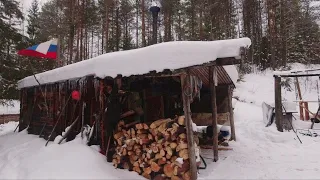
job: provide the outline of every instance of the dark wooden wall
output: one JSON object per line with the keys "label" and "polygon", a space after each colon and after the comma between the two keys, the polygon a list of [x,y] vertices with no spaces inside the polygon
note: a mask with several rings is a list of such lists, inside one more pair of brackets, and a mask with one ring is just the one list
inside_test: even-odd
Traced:
{"label": "dark wooden wall", "polygon": [[[84,104],[86,105],[83,113],[85,124],[92,126],[96,120],[94,115],[100,115],[99,123],[100,129],[105,128],[103,124],[104,115],[104,111],[106,107],[106,90],[104,86],[107,81],[90,76],[78,79],[52,84],[44,85],[40,87],[34,87],[26,88],[21,90],[21,102],[20,125],[20,131],[29,126],[28,131],[30,133],[39,135],[44,128],[42,135],[46,140],[56,124],[53,135],[52,140],[59,135],[79,117],[80,119],[71,133],[69,139],[73,139],[81,131],[82,109]],[[176,77],[146,78],[141,78],[131,77],[122,79],[122,89],[128,91],[138,92],[140,96],[145,113],[143,121],[149,122],[163,118],[171,118],[177,115],[183,115],[183,109],[182,104],[180,79]],[[196,100],[191,104],[191,109],[192,113],[211,113],[210,90],[204,86],[201,91],[201,96],[200,101]],[[227,100],[228,94],[227,86],[217,86],[217,97],[218,113],[228,112]],[[80,101],[76,101],[71,98],[71,93],[75,90],[80,91],[81,95]],[[45,109],[45,103],[47,103],[49,108],[48,115]]]}

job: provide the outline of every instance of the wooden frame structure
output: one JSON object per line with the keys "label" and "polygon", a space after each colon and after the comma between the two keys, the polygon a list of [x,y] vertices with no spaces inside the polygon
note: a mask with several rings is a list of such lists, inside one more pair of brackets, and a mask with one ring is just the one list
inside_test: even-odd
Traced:
{"label": "wooden frame structure", "polygon": [[[129,91],[133,89],[132,84],[138,80],[147,81],[157,79],[170,78],[174,81],[180,83],[180,93],[183,106],[183,110],[186,122],[186,126],[191,178],[193,180],[197,179],[197,166],[195,154],[194,141],[191,114],[191,104],[189,94],[191,90],[191,76],[199,77],[203,83],[210,91],[211,108],[213,133],[213,160],[218,162],[218,122],[217,120],[219,104],[217,102],[217,87],[224,87],[227,99],[227,112],[228,110],[231,129],[231,140],[236,140],[232,104],[232,92],[235,87],[234,83],[223,66],[228,65],[240,64],[246,53],[246,49],[241,47],[239,51],[241,53],[236,57],[219,58],[213,61],[203,64],[172,70],[165,70],[161,72],[150,71],[149,73],[138,75],[132,75],[128,77],[123,77],[120,73],[116,78],[107,77],[104,79],[100,79],[93,76],[88,76],[47,84],[42,84],[41,86],[23,87],[21,90],[20,100],[21,104],[20,115],[19,132],[28,127],[29,133],[36,134],[49,140],[53,140],[57,135],[61,134],[68,125],[75,124],[74,130],[69,135],[69,139],[74,138],[81,130],[81,123],[75,123],[78,119],[82,119],[82,125],[87,124],[91,126],[98,123],[102,131],[105,127],[104,120],[104,113],[106,108],[105,97],[105,80],[113,81],[120,89],[125,88]],[[147,101],[148,97],[147,88],[140,88],[139,92],[143,94],[143,104],[145,111],[149,106]],[[71,99],[71,92],[78,89],[81,93],[81,98],[78,102]],[[102,134],[100,142],[102,150],[105,150],[107,140]],[[162,98],[161,107],[165,103]],[[165,116],[162,111],[161,116]]]}
{"label": "wooden frame structure", "polygon": [[274,77],[275,97],[275,113],[277,130],[281,132],[283,132],[283,123],[284,125],[283,118],[283,108],[281,90],[281,78],[285,78],[290,77],[294,78],[303,77],[309,77],[316,76],[320,77],[320,73],[315,72],[313,71],[318,71],[318,69],[316,70],[297,71],[288,72],[280,73],[275,72]]}
{"label": "wooden frame structure", "polygon": [[[95,108],[105,109],[104,101],[97,101],[93,104],[89,103],[89,97],[85,96],[80,102],[68,102],[71,97],[66,94],[70,94],[71,90],[65,87],[73,87],[77,89],[77,82],[70,82],[65,86],[60,84],[44,85],[43,89],[47,94],[47,102],[50,104],[56,104],[59,106],[50,106],[49,117],[41,116],[41,119],[37,123],[31,121],[30,117],[37,119],[36,114],[32,114],[36,105],[40,105],[41,94],[38,86],[21,90],[25,95],[21,97],[22,107],[20,117],[20,131],[29,126],[29,132],[35,134],[39,134],[49,140],[49,133],[45,134],[43,129],[51,128],[56,124],[60,124],[51,138],[52,141],[56,135],[61,134],[64,128],[71,124],[76,117],[83,113],[79,105],[85,103],[90,106],[91,111]],[[188,149],[190,160],[190,168],[192,179],[197,179],[197,171],[194,145],[192,125],[191,115],[190,100],[188,96],[191,87],[189,87],[191,74],[193,68],[186,68],[175,74],[166,74],[168,75],[150,73],[148,76],[140,76],[140,78],[156,78],[175,77],[180,78],[184,115],[186,118],[186,124],[188,144]],[[212,116],[212,125],[214,129],[213,144],[213,160],[218,162],[218,148],[217,111],[216,92],[216,88],[218,85],[217,70],[221,70],[221,66],[210,65],[201,67],[202,68],[207,69],[209,77],[208,77],[211,96]],[[228,90],[228,107],[230,115],[230,122],[232,135],[231,139],[236,140],[235,133],[232,105],[232,93],[234,86],[233,84],[226,85]],[[85,94],[92,94],[94,90],[87,87],[93,87],[93,84],[99,83],[99,87],[103,87],[103,80],[96,80],[92,77],[88,77],[85,88],[81,91]],[[59,117],[55,112],[59,109],[63,111],[63,106],[66,106],[64,113]],[[113,80],[121,87],[122,79],[120,75],[119,77]],[[94,119],[90,118],[85,120],[85,123],[92,125]],[[74,136],[80,131],[79,123],[74,133],[70,133]],[[101,92],[91,96],[98,96],[98,99],[103,98],[101,95],[103,90],[100,88]],[[105,144],[106,139],[102,139],[102,144]],[[36,127],[41,127],[41,129],[36,130]],[[74,114],[66,113],[68,112],[74,112]],[[24,122],[27,118],[30,121]],[[56,92],[56,95],[53,93],[48,92]],[[100,120],[104,119],[103,115]],[[39,101],[39,104],[34,103]]]}

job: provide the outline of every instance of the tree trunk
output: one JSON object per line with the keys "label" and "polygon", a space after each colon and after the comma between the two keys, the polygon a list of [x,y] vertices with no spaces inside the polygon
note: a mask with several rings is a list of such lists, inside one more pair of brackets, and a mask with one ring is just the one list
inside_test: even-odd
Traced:
{"label": "tree trunk", "polygon": [[270,41],[270,46],[271,56],[270,58],[272,67],[275,71],[275,69],[277,66],[275,59],[276,54],[275,50],[276,46],[276,19],[275,15],[276,7],[274,3],[274,0],[267,0],[268,18],[268,29]]}
{"label": "tree trunk", "polygon": [[143,0],[141,0],[141,9],[142,17],[141,15],[142,21],[142,46],[145,47],[146,47],[146,39],[145,24],[145,1]]}
{"label": "tree trunk", "polygon": [[104,28],[105,36],[105,52],[109,52],[108,46],[109,42],[109,7],[110,3],[108,2],[111,0],[105,0],[105,14],[106,12],[105,16],[106,20],[105,18],[105,30]]}
{"label": "tree trunk", "polygon": [[69,14],[70,12],[69,19],[69,40],[68,44],[69,50],[69,58],[67,62],[67,64],[71,64],[72,63],[73,53],[73,49],[74,33],[74,10],[73,3],[74,5],[74,0],[70,0],[69,3]]}
{"label": "tree trunk", "polygon": [[136,48],[140,47],[139,46],[139,0],[136,0]]}
{"label": "tree trunk", "polygon": [[119,19],[119,8],[117,8],[116,11],[116,21],[115,19],[116,23],[116,51],[119,51],[120,47],[119,49],[120,41],[120,34]]}
{"label": "tree trunk", "polygon": [[287,40],[286,33],[286,23],[285,21],[286,7],[285,3],[287,3],[283,0],[281,0],[280,6],[281,4],[280,11],[281,9],[280,18],[280,27],[281,43],[282,47],[281,48],[281,64],[284,68],[286,66],[287,58],[287,45],[286,38]]}

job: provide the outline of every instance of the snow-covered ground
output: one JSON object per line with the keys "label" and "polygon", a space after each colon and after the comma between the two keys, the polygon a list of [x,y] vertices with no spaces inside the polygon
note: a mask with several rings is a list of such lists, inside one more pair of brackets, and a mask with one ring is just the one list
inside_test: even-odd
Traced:
{"label": "snow-covered ground", "polygon": [[80,138],[78,138],[71,142],[60,145],[51,142],[46,148],[45,145],[45,140],[34,135],[28,135],[26,131],[23,131],[19,133],[13,133],[15,127],[8,124],[0,126],[0,133],[4,128],[8,133],[5,135],[0,136],[0,179],[144,179],[137,174],[122,170],[115,170],[112,164],[108,163],[103,155],[100,154],[95,146],[90,147],[85,145]]}
{"label": "snow-covered ground", "polygon": [[[216,163],[212,162],[212,151],[201,151],[208,165],[207,170],[200,170],[199,179],[318,179],[320,172],[320,158],[319,154],[320,144],[320,137],[315,137],[305,136],[299,133],[298,134],[303,143],[300,143],[294,132],[278,132],[274,124],[266,128],[263,121],[261,104],[262,102],[273,103],[274,95],[274,87],[272,71],[267,71],[263,73],[254,73],[244,76],[244,82],[238,84],[235,96],[239,96],[239,101],[234,101],[235,113],[235,121],[237,141],[229,143],[233,150],[231,151],[219,151],[220,160]],[[52,142],[45,148],[45,140],[39,138],[33,135],[27,135],[25,131],[18,133],[12,133],[16,125],[6,124],[0,127],[0,179],[85,179],[144,179],[135,173],[124,170],[117,170],[113,168],[111,164],[106,162],[104,156],[100,155],[96,147],[89,147],[82,143],[80,139],[59,145]],[[301,79],[301,88],[304,99],[316,101],[318,98],[316,84],[318,78],[311,78],[307,79]],[[295,101],[295,91],[290,92],[283,90],[282,94],[284,100],[291,101]],[[311,123],[298,120],[294,120],[294,127],[298,129],[301,128],[308,128]],[[309,105],[313,112],[317,109],[318,103],[313,103]],[[295,69],[303,65],[294,64]],[[314,128],[320,128],[318,124]]]}

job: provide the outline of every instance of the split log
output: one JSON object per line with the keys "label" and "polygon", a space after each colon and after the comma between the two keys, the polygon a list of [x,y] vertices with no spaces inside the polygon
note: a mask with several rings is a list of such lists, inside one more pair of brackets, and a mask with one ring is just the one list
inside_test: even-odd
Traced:
{"label": "split log", "polygon": [[152,135],[153,134],[148,134],[148,138],[149,140],[153,140],[154,139]]}
{"label": "split log", "polygon": [[151,148],[153,152],[154,153],[158,153],[159,151],[158,147],[156,146],[152,147]]}
{"label": "split log", "polygon": [[160,154],[163,158],[164,157],[166,153],[165,153],[164,149],[162,149],[160,150]]}
{"label": "split log", "polygon": [[170,148],[172,149],[176,149],[177,145],[177,143],[173,142],[171,143],[170,144]]}
{"label": "split log", "polygon": [[170,160],[171,159],[172,155],[168,154],[166,154],[166,159]]}
{"label": "split log", "polygon": [[[150,126],[144,123],[135,124],[132,128],[128,129],[123,122],[118,124],[118,131],[113,135],[118,145],[115,149],[116,152],[112,159],[113,165],[117,168],[122,168],[137,172],[139,174],[148,179],[171,179],[178,180],[186,178],[190,178],[190,167],[186,131],[184,124],[184,117],[180,117],[175,120],[167,119],[161,119],[152,123]],[[176,161],[178,157],[183,159],[183,164]]]}
{"label": "split log", "polygon": [[147,179],[151,179],[151,175],[146,173],[147,172],[143,172],[142,175],[143,177]]}
{"label": "split log", "polygon": [[154,172],[159,172],[161,168],[157,163],[153,162],[151,164],[151,170]]}
{"label": "split log", "polygon": [[144,173],[149,174],[151,174],[152,170],[151,167],[148,167],[143,169]]}
{"label": "split log", "polygon": [[175,165],[173,173],[175,177],[176,176],[178,175],[178,168],[180,167],[176,166]]}
{"label": "split log", "polygon": [[160,174],[156,175],[153,179],[154,180],[165,180],[166,178],[164,174]]}
{"label": "split log", "polygon": [[178,176],[175,175],[171,177],[171,180],[180,180],[183,179]]}
{"label": "split log", "polygon": [[179,157],[183,158],[185,160],[189,158],[188,155],[189,157],[188,153],[188,149],[184,149],[180,151],[179,152]]}
{"label": "split log", "polygon": [[159,153],[158,152],[155,156],[155,159],[161,159],[163,156]]}
{"label": "split log", "polygon": [[136,173],[141,174],[141,168],[136,166],[134,168],[133,166],[133,171],[138,172]]}
{"label": "split log", "polygon": [[182,126],[185,126],[185,117],[184,116],[180,116],[178,119],[178,124]]}
{"label": "split log", "polygon": [[118,140],[119,139],[122,137],[123,137],[123,132],[119,132],[115,134],[114,135],[114,139]]}
{"label": "split log", "polygon": [[163,165],[167,163],[166,160],[166,158],[162,157],[164,158],[160,158],[158,161],[158,164],[161,165]]}
{"label": "split log", "polygon": [[164,173],[166,176],[171,178],[174,174],[174,166],[173,168],[172,164],[166,164],[164,167]]}
{"label": "split log", "polygon": [[179,138],[182,139],[186,139],[186,134],[184,133],[180,134],[179,133]]}
{"label": "split log", "polygon": [[168,121],[170,121],[170,119],[161,119],[159,120],[158,120],[152,123],[150,126],[151,129],[154,129],[158,127],[162,124]]}
{"label": "split log", "polygon": [[155,152],[154,154],[152,150],[151,150],[147,152],[147,158],[149,159],[153,159],[155,156]]}
{"label": "split log", "polygon": [[183,174],[183,179],[186,180],[191,180],[191,175],[190,171],[187,172]]}
{"label": "split log", "polygon": [[135,161],[133,164],[134,167],[139,167],[140,166],[138,161]]}
{"label": "split log", "polygon": [[179,144],[176,148],[176,150],[177,152],[183,150],[183,149],[187,149],[188,147],[187,143],[185,143],[182,141],[181,140]]}
{"label": "split log", "polygon": [[143,129],[144,129],[144,128],[143,124],[140,123],[135,125],[136,129],[140,130]]}
{"label": "split log", "polygon": [[[173,153],[172,148],[168,146],[166,146],[166,151],[168,156],[169,155],[171,157]],[[168,159],[170,159],[169,157]]]}

